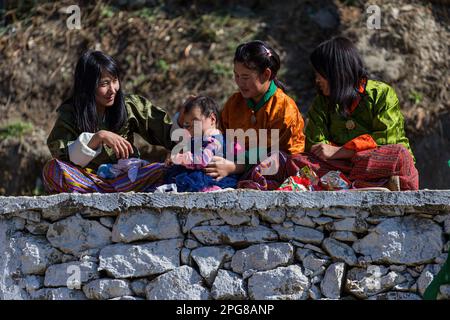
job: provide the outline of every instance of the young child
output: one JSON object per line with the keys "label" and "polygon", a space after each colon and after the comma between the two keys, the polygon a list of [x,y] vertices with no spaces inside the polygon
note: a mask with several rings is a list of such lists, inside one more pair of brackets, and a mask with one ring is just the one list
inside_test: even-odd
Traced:
{"label": "young child", "polygon": [[[191,138],[188,144],[184,146],[184,151],[176,154],[171,154],[166,161],[166,165],[176,165],[169,169],[167,176],[166,183],[176,183],[177,187],[177,191],[209,191],[229,187],[236,188],[237,176],[230,176],[225,179],[215,180],[205,174],[202,170],[210,163],[214,156],[226,157],[226,144],[225,137],[218,128],[219,113],[217,104],[212,98],[204,96],[190,97],[185,103],[183,107],[183,127],[189,134]],[[234,155],[240,151],[239,145],[234,144]]]}

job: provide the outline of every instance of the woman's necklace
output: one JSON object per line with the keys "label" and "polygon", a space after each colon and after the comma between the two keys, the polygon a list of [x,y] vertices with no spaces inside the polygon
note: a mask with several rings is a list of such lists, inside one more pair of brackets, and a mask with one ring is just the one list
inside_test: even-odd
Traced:
{"label": "woman's necklace", "polygon": [[252,113],[251,118],[251,122],[253,125],[256,124],[256,120],[255,111],[253,110],[251,110]]}

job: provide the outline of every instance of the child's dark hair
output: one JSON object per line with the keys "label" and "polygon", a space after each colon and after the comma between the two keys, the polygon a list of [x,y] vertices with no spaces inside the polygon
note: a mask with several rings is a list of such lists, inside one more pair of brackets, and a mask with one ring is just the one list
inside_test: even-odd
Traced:
{"label": "child's dark hair", "polygon": [[350,40],[344,37],[335,37],[320,44],[310,55],[310,60],[315,70],[328,81],[330,90],[329,101],[332,106],[337,104],[345,110],[350,107],[352,103],[358,94],[357,90],[362,79],[367,79],[368,75],[361,58],[356,48]]}
{"label": "child's dark hair", "polygon": [[205,117],[209,117],[212,114],[214,114],[216,118],[216,123],[218,123],[219,117],[219,109],[218,105],[215,101],[215,100],[207,96],[198,96],[190,98],[189,98],[185,103],[183,108],[186,113],[193,109],[195,107],[199,107],[201,111],[201,114],[205,116]]}
{"label": "child's dark hair", "polygon": [[253,41],[247,42],[239,45],[235,51],[234,62],[238,62],[244,64],[248,68],[256,71],[262,74],[268,67],[271,71],[271,76],[270,80],[274,80],[275,84],[279,87],[285,92],[285,86],[277,78],[277,73],[280,68],[280,60],[279,56],[274,49],[264,42],[259,40],[255,40]]}

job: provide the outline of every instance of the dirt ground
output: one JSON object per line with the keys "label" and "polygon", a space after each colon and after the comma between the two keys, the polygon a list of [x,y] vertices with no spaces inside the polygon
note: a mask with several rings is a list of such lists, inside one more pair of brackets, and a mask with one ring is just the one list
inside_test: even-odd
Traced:
{"label": "dirt ground", "polygon": [[[81,11],[81,29],[68,30],[66,23],[68,16],[64,8],[76,2],[71,0],[54,2],[38,1],[7,1],[0,24],[0,195],[41,194],[40,172],[46,160],[51,157],[44,142],[55,120],[55,110],[70,93],[75,64],[80,54],[89,47],[102,50],[116,58],[123,71],[123,83],[126,92],[141,94],[173,114],[177,106],[190,94],[208,94],[222,104],[236,89],[233,81],[232,68],[233,53],[239,43],[253,39],[261,39],[269,42],[281,54],[282,68],[279,78],[288,86],[288,94],[295,99],[304,117],[315,94],[312,70],[308,61],[309,54],[318,43],[334,35],[342,34],[353,39],[362,53],[372,78],[384,80],[396,89],[405,119],[407,134],[411,142],[421,176],[421,188],[450,189],[450,141],[449,50],[450,38],[448,1],[393,1],[373,0],[371,4],[379,5],[381,16],[380,29],[368,29],[367,24],[370,14],[364,1],[294,1],[253,0],[249,1],[161,1],[154,0],[130,1],[122,0],[103,2],[78,1]],[[33,124],[33,128],[21,134],[2,134],[6,127],[18,122]],[[162,149],[142,145],[146,159],[161,159]]]}

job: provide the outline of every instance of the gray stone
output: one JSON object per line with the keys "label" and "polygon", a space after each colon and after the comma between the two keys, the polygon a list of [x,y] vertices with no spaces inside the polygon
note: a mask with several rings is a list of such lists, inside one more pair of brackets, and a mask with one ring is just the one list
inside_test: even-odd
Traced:
{"label": "gray stone", "polygon": [[345,271],[345,264],[341,262],[335,263],[329,266],[326,271],[325,275],[322,282],[320,286],[322,294],[326,297],[332,299],[340,299],[343,285],[345,279],[344,275]]}
{"label": "gray stone", "polygon": [[273,270],[255,273],[248,279],[248,291],[250,299],[259,300],[303,300],[307,299],[310,286],[310,281],[303,273],[301,269],[298,265],[292,265],[287,267],[280,267]]}
{"label": "gray stone", "polygon": [[375,229],[362,239],[354,243],[353,247],[355,251],[364,255],[371,257],[373,261],[377,263],[400,264],[404,264],[411,265],[427,263],[441,254],[443,247],[442,234],[442,230],[439,225],[431,220],[421,219],[412,216],[408,216],[403,218],[391,218],[379,224]]}
{"label": "gray stone", "polygon": [[44,220],[40,222],[28,222],[25,227],[28,232],[35,235],[45,235],[47,232],[50,225],[50,223]]}
{"label": "gray stone", "polygon": [[234,249],[228,246],[222,247],[200,247],[192,251],[191,254],[192,259],[195,261],[199,268],[201,276],[203,277],[208,285],[212,285],[213,281],[217,274],[218,269],[221,267],[226,257],[231,258],[234,253]]}
{"label": "gray stone", "polygon": [[282,224],[283,228],[290,228],[294,227],[294,223],[291,221],[284,221]]}
{"label": "gray stone", "polygon": [[145,291],[146,287],[149,283],[149,280],[145,279],[139,279],[135,280],[130,283],[130,287],[133,292],[136,296],[144,297],[146,296],[146,292]]}
{"label": "gray stone", "polygon": [[306,249],[309,249],[317,253],[321,254],[325,254],[325,252],[321,249],[318,247],[311,244],[307,244],[303,247]]}
{"label": "gray stone", "polygon": [[65,288],[44,288],[31,293],[31,299],[36,300],[86,300],[86,296],[84,294],[81,290],[76,290]]}
{"label": "gray stone", "polygon": [[218,214],[227,224],[232,225],[237,225],[248,224],[251,222],[252,218],[252,213],[247,212],[243,211],[232,211],[218,210]]}
{"label": "gray stone", "polygon": [[396,284],[402,283],[405,279],[399,273],[391,271],[392,272],[387,273],[387,268],[381,266],[371,265],[367,269],[359,268],[354,268],[348,271],[346,285],[346,290],[359,298],[365,299],[371,296],[393,288]]}
{"label": "gray stone", "polygon": [[402,282],[393,287],[393,290],[398,291],[402,291],[406,292],[415,291],[416,286],[415,284],[416,282],[414,278],[407,272],[403,272],[401,275],[403,276],[405,280]]}
{"label": "gray stone", "polygon": [[407,292],[388,292],[386,293],[382,293],[369,297],[368,300],[422,300],[421,297],[416,294]]}
{"label": "gray stone", "polygon": [[329,217],[317,217],[319,218],[314,218],[312,219],[314,223],[315,223],[322,226],[323,225],[327,225],[325,224],[331,223],[335,220],[334,219]]}
{"label": "gray stone", "polygon": [[181,251],[180,255],[181,263],[182,265],[186,265],[193,266],[193,261],[191,255],[191,250],[186,248],[182,248]]}
{"label": "gray stone", "polygon": [[284,228],[281,226],[273,225],[273,229],[277,231],[279,235],[281,240],[289,240],[294,239],[301,242],[307,243],[320,244],[324,237],[323,233],[314,229],[301,226],[295,226],[292,228]]}
{"label": "gray stone", "polygon": [[99,279],[90,282],[83,286],[83,291],[88,299],[101,300],[105,300],[123,296],[131,296],[132,292],[130,288],[129,282],[125,280],[111,279]]}
{"label": "gray stone", "polygon": [[131,300],[135,301],[133,300],[146,300],[144,299],[139,297],[131,296],[120,296],[122,297],[118,297],[110,299],[108,300],[127,300],[127,301]]}
{"label": "gray stone", "polygon": [[99,220],[100,223],[104,226],[111,229],[113,226],[115,222],[115,218],[113,217],[101,217]]}
{"label": "gray stone", "polygon": [[12,217],[11,219],[14,231],[15,230],[24,230],[25,228],[26,220],[22,218],[18,217]]}
{"label": "gray stone", "polygon": [[330,234],[330,237],[337,240],[345,242],[353,242],[358,240],[357,236],[352,232],[348,231],[335,231]]}
{"label": "gray stone", "polygon": [[446,253],[441,254],[440,256],[435,258],[434,261],[436,264],[443,265],[447,259],[448,258],[448,254]]}
{"label": "gray stone", "polygon": [[281,266],[285,266],[292,263],[294,250],[292,245],[287,243],[271,243],[267,244],[254,245],[242,250],[237,251],[233,257],[231,262],[231,266],[234,272],[241,274],[248,270],[266,271]]}
{"label": "gray stone", "polygon": [[71,289],[80,289],[82,284],[90,281],[99,277],[99,275],[97,271],[98,265],[94,263],[90,262],[67,262],[69,263],[57,264],[48,267],[45,273],[45,278],[44,283],[46,287],[68,287]]}
{"label": "gray stone", "polygon": [[308,292],[309,298],[313,300],[320,300],[322,297],[322,295],[319,289],[316,285],[312,285]]}
{"label": "gray stone", "polygon": [[351,266],[356,265],[358,261],[352,248],[345,244],[336,240],[328,238],[323,241],[323,247],[330,255],[334,259],[338,261],[342,261],[346,263]]}
{"label": "gray stone", "polygon": [[321,216],[322,214],[322,212],[318,209],[306,209],[305,211],[306,215],[313,218],[317,218]]}
{"label": "gray stone", "polygon": [[307,255],[302,261],[304,267],[313,271],[314,272],[318,271],[322,267],[328,263],[328,261],[327,260],[318,258],[311,254],[312,255]]}
{"label": "gray stone", "polygon": [[347,218],[356,217],[357,215],[357,209],[351,208],[340,208],[336,207],[332,208],[322,209],[322,214],[329,217],[341,219],[342,218]]}
{"label": "gray stone", "polygon": [[31,274],[44,275],[45,271],[49,265],[57,263],[61,261],[62,254],[56,249],[51,246],[45,238],[34,236],[27,236],[19,240],[19,245],[21,249],[21,269],[24,274]]}
{"label": "gray stone", "polygon": [[26,211],[22,211],[16,212],[13,214],[13,216],[22,218],[28,221],[28,222],[39,223],[41,220],[41,216],[40,212],[31,210],[24,210]]}
{"label": "gray stone", "polygon": [[437,215],[432,219],[438,223],[442,223],[449,219],[450,219],[450,214],[440,214],[442,215]]}
{"label": "gray stone", "polygon": [[206,300],[210,298],[208,290],[201,285],[202,279],[200,275],[192,268],[188,266],[182,266],[175,269],[157,277],[157,278],[150,282],[146,288],[146,296],[148,300]]}
{"label": "gray stone", "polygon": [[78,214],[59,221],[52,224],[49,228],[47,234],[47,238],[52,245],[65,253],[77,255],[86,250],[96,248],[100,248],[111,243],[111,231],[103,226],[98,222],[81,218]]}
{"label": "gray stone", "polygon": [[448,284],[444,284],[446,285],[441,285],[439,289],[439,294],[438,292],[437,300],[450,300],[450,285]]}
{"label": "gray stone", "polygon": [[194,210],[194,211],[189,212],[185,221],[182,225],[182,231],[183,233],[187,233],[194,227],[201,224],[202,222],[216,219],[218,216],[216,213],[209,211]]}
{"label": "gray stone", "polygon": [[447,233],[445,234],[450,235],[450,215],[448,216],[447,217],[444,222],[444,233]]}
{"label": "gray stone", "polygon": [[300,261],[303,261],[308,255],[312,254],[312,250],[308,249],[300,248],[298,248],[295,253],[295,258]]}
{"label": "gray stone", "polygon": [[192,239],[186,239],[184,243],[184,246],[189,249],[194,249],[202,245],[197,241]]}
{"label": "gray stone", "polygon": [[407,267],[403,265],[392,265],[389,267],[391,271],[402,272],[404,272],[405,271]]}
{"label": "gray stone", "polygon": [[220,269],[218,272],[211,289],[211,294],[214,300],[242,300],[247,298],[247,292],[246,292],[243,280],[239,275],[233,272],[225,270]]}
{"label": "gray stone", "polygon": [[207,221],[201,223],[201,225],[216,226],[225,225],[225,221],[222,219],[216,219]]}
{"label": "gray stone", "polygon": [[125,244],[117,244],[108,246],[102,249],[100,253],[100,263],[99,270],[105,270],[111,277],[119,278],[140,277],[158,274],[174,269],[180,265],[180,250],[183,240],[171,239],[173,240],[163,240],[146,244],[137,245]]}
{"label": "gray stone", "polygon": [[163,210],[159,212],[155,210],[150,210],[140,209],[127,212],[120,215],[117,219],[112,231],[112,241],[117,242],[123,242],[127,243],[140,240],[158,240],[178,238],[182,236],[179,225],[176,212],[168,210]]}
{"label": "gray stone", "polygon": [[198,241],[205,245],[249,245],[251,244],[278,240],[277,234],[275,231],[263,226],[254,227],[238,226],[199,226],[191,229],[191,231]]}
{"label": "gray stone", "polygon": [[334,231],[348,231],[358,233],[363,233],[367,232],[368,228],[368,227],[367,223],[363,220],[358,218],[348,218],[333,222],[330,226],[330,229]]}
{"label": "gray stone", "polygon": [[441,268],[439,265],[435,264],[433,265],[428,265],[425,267],[417,281],[417,285],[419,293],[423,296],[426,289],[440,270]]}
{"label": "gray stone", "polygon": [[275,209],[271,209],[258,212],[262,220],[271,223],[279,224],[283,222],[285,220],[286,216],[286,212],[284,208],[273,208]]}
{"label": "gray stone", "polygon": [[29,275],[31,276],[26,276],[24,280],[24,286],[28,293],[29,292],[30,293],[39,289],[43,287],[44,285],[44,278],[43,276]]}
{"label": "gray stone", "polygon": [[315,227],[315,224],[311,218],[312,217],[310,217],[306,215],[306,211],[303,209],[299,209],[301,210],[296,210],[290,213],[292,214],[291,219],[295,224],[304,226],[309,227]]}

